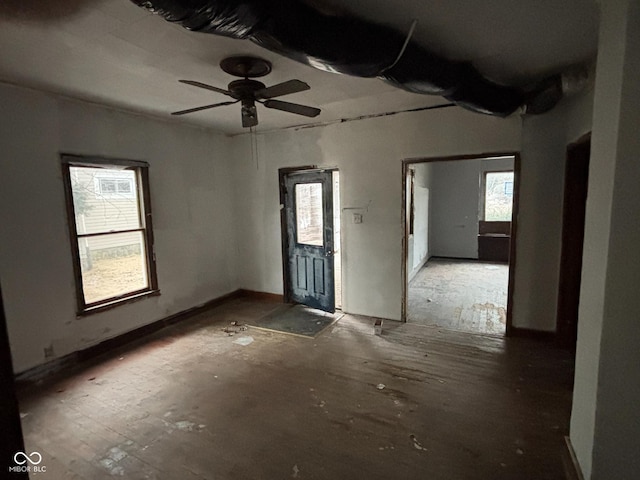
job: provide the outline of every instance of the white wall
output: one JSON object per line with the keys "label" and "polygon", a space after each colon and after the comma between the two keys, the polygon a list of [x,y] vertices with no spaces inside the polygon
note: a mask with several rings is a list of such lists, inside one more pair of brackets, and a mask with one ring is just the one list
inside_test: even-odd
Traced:
{"label": "white wall", "polygon": [[313,164],[339,167],[341,175],[342,208],[362,208],[363,224],[351,224],[350,213],[343,216],[343,309],[348,312],[395,319],[400,319],[402,295],[401,263],[402,259],[402,160],[406,158],[518,150],[520,142],[520,121],[518,117],[502,119],[479,115],[456,108],[443,110],[425,111],[306,129],[282,131],[258,136],[258,159],[252,159],[249,134],[235,138],[235,188],[239,193],[237,200],[241,221],[237,222],[238,242],[241,257],[240,276],[241,287],[282,294],[282,272],[278,199],[278,168]]}
{"label": "white wall", "polygon": [[[62,99],[28,90],[0,84],[0,143],[2,150],[0,161],[0,273],[15,370],[19,372],[44,362],[44,349],[52,346],[56,358],[225,294],[236,288],[233,230],[228,227],[233,221],[230,179],[229,139],[200,129],[185,127]],[[59,152],[106,156],[148,161],[150,165],[150,183],[160,296],[148,298],[105,312],[77,319],[74,281]]]}
{"label": "white wall", "polygon": [[640,180],[640,138],[637,131],[640,120],[640,4],[634,0],[614,0],[602,3],[602,9],[594,108],[592,143],[578,331],[575,380],[571,426],[571,439],[586,479],[601,480],[612,479],[629,480],[637,478],[640,467],[638,448],[640,444],[640,417],[637,412],[640,401],[640,324],[638,312],[638,287],[640,283],[640,198],[637,191]]}
{"label": "white wall", "polygon": [[478,259],[478,229],[481,185],[481,178],[484,172],[491,171],[509,170],[514,168],[513,158],[507,159],[478,159],[437,162],[432,163],[432,200],[430,229],[431,235],[431,256]]}
{"label": "white wall", "polygon": [[[408,237],[408,249],[407,268],[409,281],[414,277],[430,257],[429,225],[430,221],[430,203],[431,173],[432,163],[419,163],[411,166],[415,170],[414,187],[414,233]],[[407,192],[409,196],[409,190]]]}
{"label": "white wall", "polygon": [[517,233],[516,275],[514,293],[513,323],[515,327],[554,331],[556,327],[556,316],[562,223],[562,209],[564,182],[564,173],[567,145],[575,140],[590,129],[591,111],[591,96],[586,94],[578,97],[566,98],[548,114],[524,117],[522,134],[520,199]]}

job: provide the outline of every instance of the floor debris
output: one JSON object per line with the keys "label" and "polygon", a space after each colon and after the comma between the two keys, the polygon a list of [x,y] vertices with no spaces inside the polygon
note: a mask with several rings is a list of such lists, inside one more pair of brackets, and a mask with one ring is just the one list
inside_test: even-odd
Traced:
{"label": "floor debris", "polygon": [[383,390],[386,386],[386,385],[381,383],[376,386],[376,388],[379,390]]}
{"label": "floor debris", "polygon": [[115,476],[124,476],[125,471],[122,466],[118,465],[119,462],[127,457],[128,457],[128,453],[118,447],[112,447],[106,457],[100,460],[99,464],[107,470],[108,470],[110,475]]}
{"label": "floor debris", "polygon": [[236,321],[232,321],[229,326],[226,327],[221,330],[226,333],[230,336],[232,336],[236,334],[247,330],[248,328],[245,324],[240,324]]}
{"label": "floor debris", "polygon": [[383,324],[382,319],[377,319],[374,324],[374,334],[377,335],[381,335],[382,333],[382,326]]}
{"label": "floor debris", "polygon": [[180,430],[185,431],[193,431],[194,426],[195,428],[195,423],[188,421],[179,421],[175,423],[175,427]]}
{"label": "floor debris", "polygon": [[293,467],[293,471],[292,478],[298,478],[299,473],[300,471],[297,465],[294,465]]}
{"label": "floor debris", "polygon": [[426,451],[427,449],[420,444],[415,435],[411,434],[410,437],[410,438],[413,442],[414,448],[416,448],[418,450]]}
{"label": "floor debris", "polygon": [[254,342],[254,338],[250,336],[242,336],[244,337],[240,337],[232,343],[237,344],[243,346],[247,346]]}

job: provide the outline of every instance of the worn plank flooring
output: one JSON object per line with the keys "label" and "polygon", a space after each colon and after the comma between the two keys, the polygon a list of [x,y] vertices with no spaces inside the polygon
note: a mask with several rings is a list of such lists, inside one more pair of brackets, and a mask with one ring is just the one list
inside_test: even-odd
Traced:
{"label": "worn plank flooring", "polygon": [[408,320],[413,323],[424,325],[433,325],[445,328],[475,333],[504,335],[506,328],[506,316],[509,269],[507,264],[455,259],[431,258],[409,283],[408,296]]}
{"label": "worn plank flooring", "polygon": [[[23,388],[19,393],[27,450],[41,452],[48,473],[31,477],[46,479],[103,479],[117,477],[131,479],[305,479],[554,480],[563,478],[563,435],[567,434],[571,397],[572,362],[568,354],[544,344],[522,340],[470,335],[415,325],[385,321],[383,336],[373,336],[373,320],[348,314],[314,340],[253,329],[228,336],[221,328],[271,311],[279,305],[239,298],[101,359],[39,385]],[[255,340],[245,347],[234,341],[249,335]]]}

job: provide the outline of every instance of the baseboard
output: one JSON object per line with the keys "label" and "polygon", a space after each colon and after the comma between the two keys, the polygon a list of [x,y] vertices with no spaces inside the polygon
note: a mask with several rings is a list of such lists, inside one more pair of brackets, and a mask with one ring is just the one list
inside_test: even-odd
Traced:
{"label": "baseboard", "polygon": [[530,329],[526,328],[514,327],[513,326],[507,329],[506,336],[511,337],[522,338],[526,338],[548,342],[554,342],[556,338],[556,332],[552,331],[546,331]]}
{"label": "baseboard", "polygon": [[442,256],[434,255],[430,257],[430,259],[434,259],[453,260],[474,261],[478,261],[478,257],[472,258],[474,257],[466,257],[446,256]]}
{"label": "baseboard", "polygon": [[419,271],[423,268],[432,257],[431,258],[428,254],[415,268],[413,268],[408,277],[408,282],[411,282],[415,277]]}
{"label": "baseboard", "polygon": [[563,462],[565,470],[566,478],[568,480],[585,480],[579,464],[574,450],[569,436],[565,436],[565,444],[567,448],[565,455],[563,455]]}
{"label": "baseboard", "polygon": [[88,360],[93,359],[103,354],[154,333],[166,327],[183,321],[191,317],[206,311],[232,299],[247,296],[247,290],[237,290],[228,294],[217,297],[200,305],[190,308],[106,340],[84,349],[74,352],[39,365],[15,375],[15,382],[22,387],[38,381],[53,374],[70,368]]}
{"label": "baseboard", "polygon": [[280,303],[284,303],[284,296],[281,294],[276,294],[243,289],[241,289],[237,292],[239,292],[240,296],[247,297],[257,300],[271,302]]}

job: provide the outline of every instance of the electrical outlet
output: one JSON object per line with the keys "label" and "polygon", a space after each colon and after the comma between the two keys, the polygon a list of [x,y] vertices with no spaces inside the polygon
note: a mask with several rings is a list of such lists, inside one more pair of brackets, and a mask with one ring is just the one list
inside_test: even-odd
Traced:
{"label": "electrical outlet", "polygon": [[363,215],[360,213],[353,213],[353,220],[352,220],[354,224],[359,224],[363,223]]}

